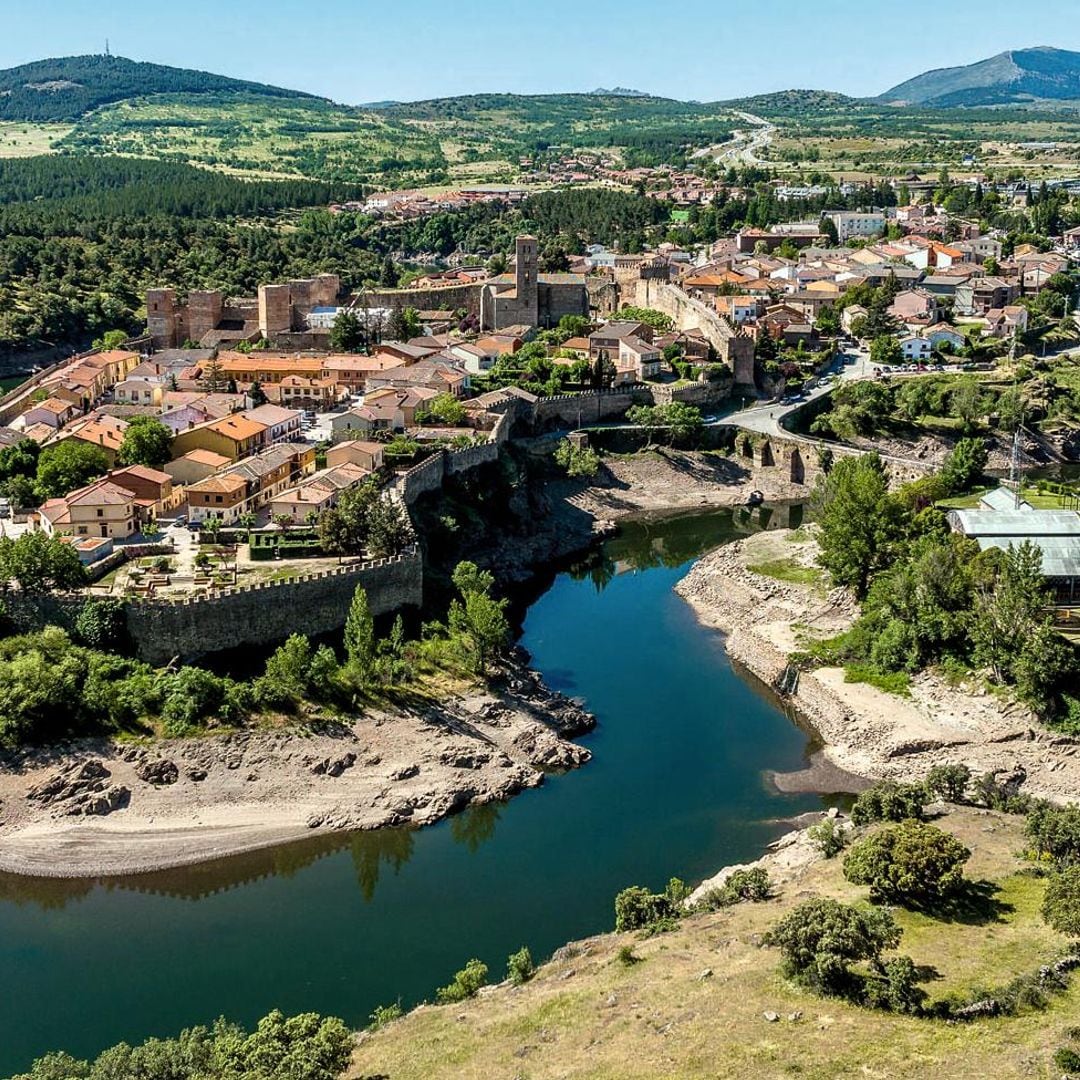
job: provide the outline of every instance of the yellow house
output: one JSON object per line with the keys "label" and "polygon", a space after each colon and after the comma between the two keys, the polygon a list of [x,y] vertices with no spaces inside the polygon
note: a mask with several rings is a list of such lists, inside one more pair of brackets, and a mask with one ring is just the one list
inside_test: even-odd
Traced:
{"label": "yellow house", "polygon": [[175,457],[180,457],[193,450],[208,450],[226,457],[232,462],[249,455],[261,446],[269,426],[240,414],[233,414],[228,416],[198,424],[178,434],[174,439],[172,449]]}
{"label": "yellow house", "polygon": [[126,539],[138,531],[135,494],[106,479],[102,479],[63,498],[47,500],[37,512],[36,526],[53,535],[87,536],[116,539]]}

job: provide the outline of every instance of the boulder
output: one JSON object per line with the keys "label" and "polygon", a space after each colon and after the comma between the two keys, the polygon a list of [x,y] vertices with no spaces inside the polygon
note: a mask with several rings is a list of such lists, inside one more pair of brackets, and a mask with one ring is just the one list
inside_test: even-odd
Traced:
{"label": "boulder", "polygon": [[179,778],[179,770],[175,762],[167,759],[160,759],[155,761],[147,762],[136,769],[136,775],[142,780],[155,786],[166,786],[176,783]]}

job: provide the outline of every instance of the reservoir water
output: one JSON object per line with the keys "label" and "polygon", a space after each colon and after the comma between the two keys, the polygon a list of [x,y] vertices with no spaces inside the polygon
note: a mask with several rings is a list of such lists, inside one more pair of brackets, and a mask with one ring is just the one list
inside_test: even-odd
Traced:
{"label": "reservoir water", "polygon": [[525,613],[522,642],[551,686],[583,698],[600,723],[585,741],[595,756],[583,769],[555,777],[504,806],[478,808],[427,830],[326,837],[196,868],[101,882],[42,881],[0,876],[0,1076],[8,1076],[51,1048],[89,1056],[120,1040],[135,1042],[224,1016],[249,1024],[272,1009],[334,1013],[361,1027],[375,1005],[400,999],[407,1005],[429,996],[472,956],[481,957],[501,979],[507,955],[526,943],[538,960],[569,939],[611,929],[615,892],[635,882],[659,889],[675,874],[694,883],[726,864],[755,857],[785,827],[779,819],[823,805],[818,796],[778,794],[766,781],[765,770],[797,770],[806,760],[808,740],[765,690],[731,668],[718,635],[701,627],[671,588],[698,554],[769,518],[765,512],[726,512],[631,525],[585,568],[559,574]]}

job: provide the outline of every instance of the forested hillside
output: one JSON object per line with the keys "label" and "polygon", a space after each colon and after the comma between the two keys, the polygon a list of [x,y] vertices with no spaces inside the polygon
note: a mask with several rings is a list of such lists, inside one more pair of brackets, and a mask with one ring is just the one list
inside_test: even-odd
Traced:
{"label": "forested hillside", "polygon": [[26,120],[38,122],[75,119],[97,106],[135,97],[165,93],[202,94],[220,92],[237,92],[283,98],[316,100],[313,95],[204,72],[130,60],[122,57],[87,55],[37,61],[0,72],[0,120]]}

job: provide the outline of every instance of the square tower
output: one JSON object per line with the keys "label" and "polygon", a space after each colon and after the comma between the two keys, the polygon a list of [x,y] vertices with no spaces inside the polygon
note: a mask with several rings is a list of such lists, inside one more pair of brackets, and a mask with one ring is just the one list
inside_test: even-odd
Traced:
{"label": "square tower", "polygon": [[515,276],[517,296],[517,304],[522,316],[521,320],[531,325],[537,323],[539,286],[538,281],[538,242],[536,236],[524,235],[516,238]]}

